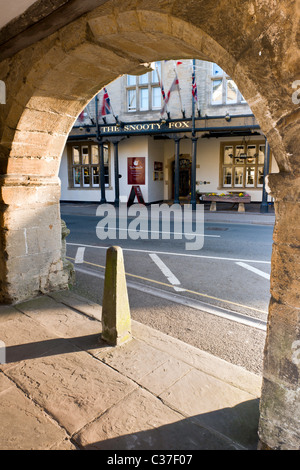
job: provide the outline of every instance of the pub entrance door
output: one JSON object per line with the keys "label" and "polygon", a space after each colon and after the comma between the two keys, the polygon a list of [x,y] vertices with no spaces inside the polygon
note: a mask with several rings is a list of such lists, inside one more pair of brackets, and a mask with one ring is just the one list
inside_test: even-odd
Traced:
{"label": "pub entrance door", "polygon": [[[185,157],[180,158],[179,163],[179,197],[188,197],[191,191],[191,158],[185,156]],[[175,162],[176,161],[172,162],[172,176],[173,174],[172,183],[172,197],[174,200],[174,193],[175,171]]]}

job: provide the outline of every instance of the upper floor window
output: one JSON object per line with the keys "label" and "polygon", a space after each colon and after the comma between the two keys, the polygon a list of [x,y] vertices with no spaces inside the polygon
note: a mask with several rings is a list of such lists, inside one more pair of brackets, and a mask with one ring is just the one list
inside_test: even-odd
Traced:
{"label": "upper floor window", "polygon": [[246,102],[242,95],[239,91],[234,81],[216,64],[212,64],[211,89],[211,104],[215,105],[232,104],[242,104]]}
{"label": "upper floor window", "polygon": [[161,92],[160,85],[161,63],[157,62],[154,70],[138,77],[137,76],[127,75],[127,86],[126,90],[127,98],[127,111],[130,112],[154,110],[157,110],[161,108]]}

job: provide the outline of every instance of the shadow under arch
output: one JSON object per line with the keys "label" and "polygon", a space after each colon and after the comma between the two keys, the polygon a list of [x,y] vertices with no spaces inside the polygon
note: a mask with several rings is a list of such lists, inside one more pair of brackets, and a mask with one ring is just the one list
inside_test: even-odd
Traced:
{"label": "shadow under arch", "polygon": [[[128,427],[138,430],[127,434],[118,434],[118,426],[113,427],[114,417],[111,417],[113,423],[109,424],[110,416],[104,416],[90,424],[86,429],[74,436],[74,440],[83,450],[102,450],[127,451],[125,455],[130,455],[129,451],[147,450],[152,451],[166,450],[170,451],[169,461],[173,464],[171,454],[183,450],[192,452],[198,450],[257,450],[258,442],[259,400],[253,399],[239,404],[231,408],[226,408],[186,418],[161,426],[151,426],[151,417],[144,430],[138,431],[144,423],[134,422],[134,418],[130,416]],[[160,458],[156,455],[156,461],[152,462],[159,464]],[[181,463],[185,463],[182,458]]]}

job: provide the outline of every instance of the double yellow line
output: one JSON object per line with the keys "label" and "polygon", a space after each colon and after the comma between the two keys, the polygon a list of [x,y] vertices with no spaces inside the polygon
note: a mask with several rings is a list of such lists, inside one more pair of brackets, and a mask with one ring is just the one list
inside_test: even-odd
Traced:
{"label": "double yellow line", "polygon": [[[269,313],[267,312],[259,309],[234,302],[227,300],[222,299],[202,293],[195,291],[187,289],[183,289],[185,290],[185,292],[206,298],[233,305],[240,308],[244,308],[265,314]],[[170,287],[173,288],[174,286],[170,284],[155,280],[136,275],[129,273],[125,273],[126,275],[127,276],[135,278],[146,281],[170,288]],[[85,264],[104,269],[105,271],[105,266],[104,266],[86,261],[83,261],[83,264]],[[66,258],[75,262],[75,258],[68,257]]]}

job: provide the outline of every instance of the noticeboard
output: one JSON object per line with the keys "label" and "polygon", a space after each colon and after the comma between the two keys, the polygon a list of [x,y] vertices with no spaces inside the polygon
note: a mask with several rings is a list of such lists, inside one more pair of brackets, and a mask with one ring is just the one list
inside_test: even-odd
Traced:
{"label": "noticeboard", "polygon": [[145,185],[145,157],[129,157],[128,160],[128,185]]}

